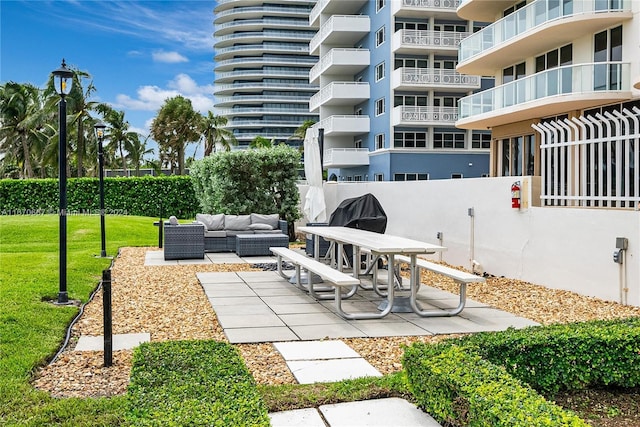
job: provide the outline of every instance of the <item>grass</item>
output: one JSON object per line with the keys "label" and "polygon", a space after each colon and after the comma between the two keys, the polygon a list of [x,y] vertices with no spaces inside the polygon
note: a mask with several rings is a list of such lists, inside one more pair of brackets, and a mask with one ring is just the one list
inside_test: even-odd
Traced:
{"label": "grass", "polygon": [[[56,353],[64,338],[67,326],[79,311],[77,306],[56,306],[47,301],[56,300],[59,287],[58,256],[58,216],[43,215],[39,216],[0,216],[0,300],[3,306],[0,315],[0,424],[29,426],[58,425],[79,426],[118,425],[123,417],[124,398],[78,399],[54,399],[46,393],[36,390],[29,384],[30,376],[36,367],[44,365]],[[69,216],[68,221],[67,291],[71,300],[86,301],[99,282],[102,270],[109,267],[111,260],[94,257],[100,253],[100,237],[99,216]],[[114,256],[121,246],[157,246],[157,230],[151,218],[108,216],[106,220],[107,254]]]}
{"label": "grass", "polygon": [[[36,216],[0,216],[0,326],[0,426],[114,426],[127,424],[128,396],[105,398],[78,398],[58,399],[33,388],[29,381],[36,368],[44,365],[55,355],[64,339],[67,327],[79,311],[76,305],[57,306],[49,302],[56,300],[59,288],[58,257],[58,217],[51,215]],[[307,407],[322,404],[390,396],[407,396],[403,375],[396,374],[385,377],[345,381],[331,384],[305,385],[259,386],[258,390],[269,411]],[[70,300],[86,301],[99,282],[102,270],[109,267],[111,260],[96,257],[101,250],[99,216],[69,216],[68,224],[67,288]],[[119,247],[134,246],[157,246],[158,229],[153,226],[154,218],[125,216],[106,216],[107,255],[116,256]]]}

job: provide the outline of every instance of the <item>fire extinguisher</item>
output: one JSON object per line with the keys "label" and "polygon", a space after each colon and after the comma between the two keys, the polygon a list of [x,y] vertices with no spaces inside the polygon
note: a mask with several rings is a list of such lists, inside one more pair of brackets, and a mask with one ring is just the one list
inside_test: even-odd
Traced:
{"label": "fire extinguisher", "polygon": [[521,206],[521,190],[520,181],[517,181],[512,184],[511,188],[511,192],[512,208],[519,209]]}

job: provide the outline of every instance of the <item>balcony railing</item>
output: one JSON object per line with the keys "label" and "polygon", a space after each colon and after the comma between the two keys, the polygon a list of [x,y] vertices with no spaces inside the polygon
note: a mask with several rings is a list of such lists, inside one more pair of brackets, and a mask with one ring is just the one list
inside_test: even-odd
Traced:
{"label": "balcony railing", "polygon": [[453,124],[458,118],[458,110],[454,107],[415,106],[399,106],[394,108],[393,113],[393,125],[444,125],[448,126]]}
{"label": "balcony railing", "polygon": [[472,33],[464,32],[443,31],[421,30],[399,30],[394,35],[394,51],[403,48],[416,48],[425,49],[448,50],[453,50],[457,49],[463,39],[469,36]]}
{"label": "balcony railing", "polygon": [[404,87],[441,87],[471,89],[477,89],[481,87],[481,77],[479,76],[461,74],[451,69],[402,67],[394,71],[393,76],[393,80],[394,88]]}
{"label": "balcony railing", "polygon": [[[309,44],[311,53],[314,54],[318,49],[322,41],[329,37],[333,32],[340,33],[339,41],[347,45],[352,41],[354,42],[370,31],[370,18],[365,15],[333,15],[327,22],[323,24],[319,31],[312,37]],[[351,33],[356,36],[348,37],[346,33]]]}
{"label": "balcony railing", "polygon": [[462,119],[529,102],[559,95],[592,93],[630,90],[630,63],[612,62],[580,64],[558,67],[534,74],[460,99],[459,104],[459,117]]}
{"label": "balcony railing", "polygon": [[314,82],[323,73],[332,66],[341,67],[351,67],[354,74],[370,64],[370,53],[368,49],[346,48],[334,48],[320,58],[319,62],[309,71],[309,78],[310,82]]}
{"label": "balcony railing", "polygon": [[367,133],[370,131],[370,120],[368,116],[362,115],[334,115],[322,120],[313,127],[324,129],[325,136],[336,135],[355,135]]}
{"label": "balcony railing", "polygon": [[348,167],[359,166],[364,166],[369,165],[369,155],[368,157],[369,150],[365,148],[332,148],[323,151],[323,167],[326,168]]}
{"label": "balcony railing", "polygon": [[396,14],[401,10],[405,9],[412,10],[439,11],[444,11],[454,13],[459,5],[461,0],[402,0],[400,1],[392,1],[391,4],[393,8],[393,13]]}
{"label": "balcony railing", "polygon": [[535,28],[551,21],[578,15],[608,12],[631,11],[631,2],[627,0],[616,0],[612,1],[592,0],[569,1],[565,2],[542,0],[537,0],[471,35],[460,44],[459,53],[459,61],[463,62],[481,53]]}
{"label": "balcony railing", "polygon": [[368,82],[332,82],[323,87],[320,91],[311,97],[309,101],[309,108],[312,113],[322,105],[328,103],[333,100],[333,104],[348,105],[354,105],[370,98],[370,87]]}

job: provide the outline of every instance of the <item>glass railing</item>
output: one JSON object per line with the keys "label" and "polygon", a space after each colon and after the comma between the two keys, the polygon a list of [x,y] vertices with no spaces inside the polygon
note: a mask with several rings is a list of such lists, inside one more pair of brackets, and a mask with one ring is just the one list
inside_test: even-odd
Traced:
{"label": "glass railing", "polygon": [[214,43],[230,40],[236,40],[246,38],[275,39],[305,40],[308,41],[316,34],[312,31],[290,31],[266,30],[264,31],[260,31],[240,32],[222,36],[219,36],[214,39]]}
{"label": "glass railing", "polygon": [[304,19],[286,18],[279,19],[275,18],[263,18],[261,19],[250,19],[233,21],[225,23],[216,24],[215,29],[218,31],[228,28],[233,27],[253,26],[262,25],[266,26],[268,25],[280,27],[297,27],[308,28],[308,20]]}
{"label": "glass railing", "polygon": [[302,43],[297,44],[295,43],[264,43],[262,44],[239,45],[224,48],[216,49],[216,55],[220,55],[237,52],[257,50],[262,51],[272,51],[276,50],[280,51],[291,52],[308,53],[309,48],[308,44]]}
{"label": "glass railing", "polygon": [[231,16],[236,15],[247,13],[266,12],[276,13],[299,14],[308,16],[312,8],[307,7],[283,6],[280,7],[276,6],[265,6],[263,7],[239,7],[221,12],[216,14],[216,18],[220,18],[231,15]]}
{"label": "glass railing", "polygon": [[459,104],[459,118],[461,119],[495,111],[504,108],[559,95],[596,93],[606,91],[630,91],[630,64],[618,62],[602,62],[564,66],[543,71],[460,99]]}
{"label": "glass railing", "polygon": [[479,54],[530,30],[554,20],[585,14],[627,11],[631,11],[631,0],[575,0],[561,1],[537,0],[471,35],[460,43],[459,50],[459,61],[465,61]]}
{"label": "glass railing", "polygon": [[215,67],[216,69],[223,66],[238,64],[245,64],[249,63],[254,64],[298,64],[307,65],[310,67],[314,65],[317,61],[317,57],[283,57],[279,58],[275,57],[244,57],[240,58],[236,58],[225,60],[215,62]]}

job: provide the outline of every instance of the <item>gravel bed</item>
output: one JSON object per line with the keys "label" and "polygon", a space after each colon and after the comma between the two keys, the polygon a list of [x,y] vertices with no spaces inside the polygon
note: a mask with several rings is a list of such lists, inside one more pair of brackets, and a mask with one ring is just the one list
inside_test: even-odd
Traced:
{"label": "gravel bed", "polygon": [[[262,270],[265,266],[254,268],[248,264],[208,264],[169,266],[144,266],[145,252],[156,248],[123,248],[115,260],[112,271],[113,334],[149,332],[152,341],[203,339],[226,340],[215,314],[195,276],[196,272]],[[125,394],[129,378],[132,350],[114,351],[113,367],[104,368],[102,351],[86,352],[72,351],[80,335],[103,335],[102,294],[100,290],[86,306],[83,314],[73,327],[70,344],[53,363],[37,370],[33,382],[36,388],[50,392],[54,397],[92,397]],[[544,324],[640,316],[640,308],[627,306],[511,279],[488,277],[486,283],[468,287],[469,298]],[[354,338],[342,340],[384,374],[400,370],[403,347],[417,341],[434,342],[447,337],[447,335],[419,337]],[[294,384],[295,380],[284,361],[270,343],[236,345],[246,364],[259,384]],[[421,282],[455,293],[459,287],[451,280],[432,273],[422,272]]]}

